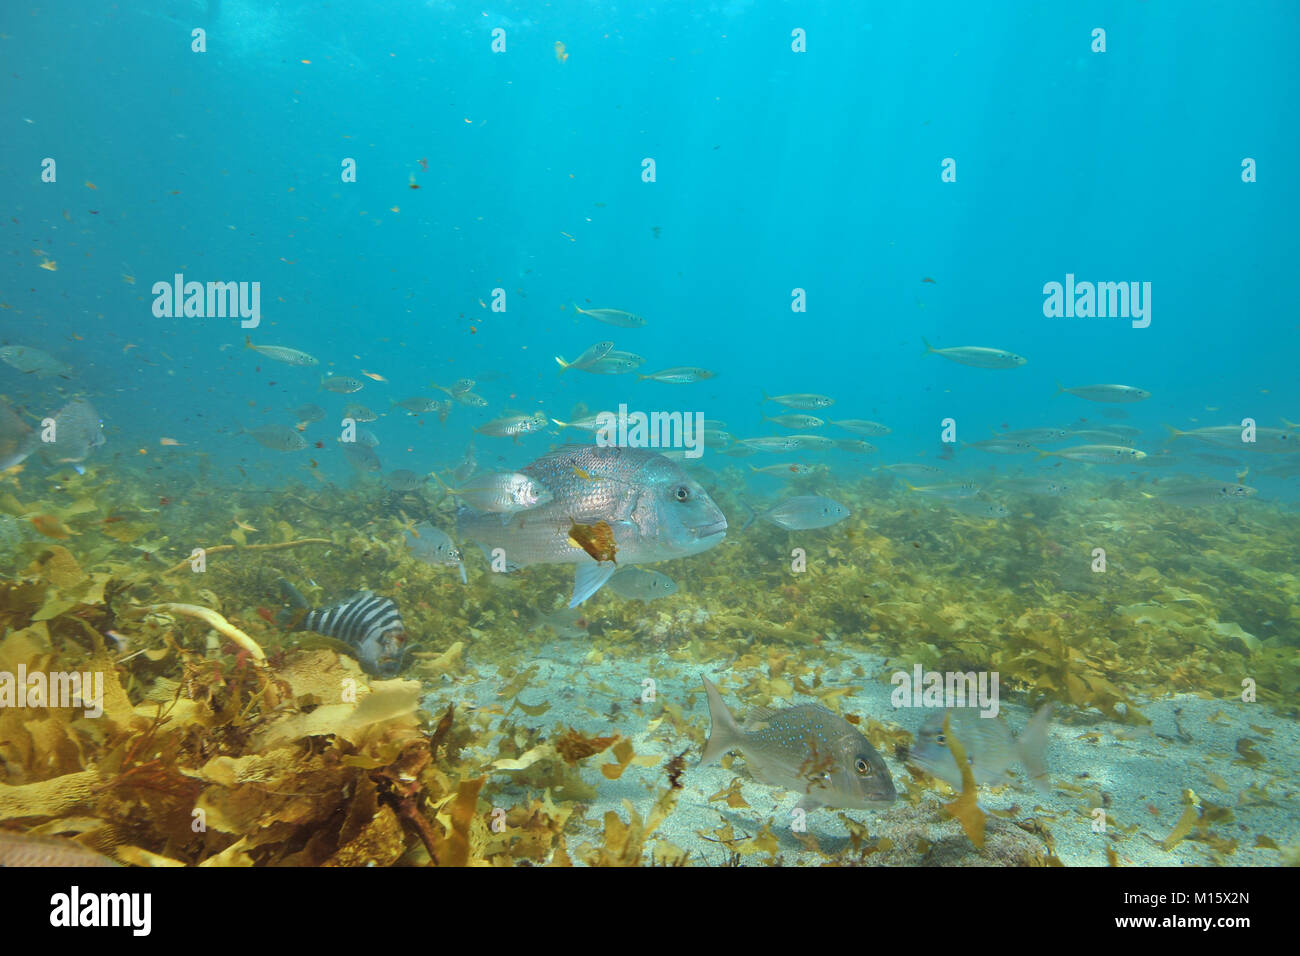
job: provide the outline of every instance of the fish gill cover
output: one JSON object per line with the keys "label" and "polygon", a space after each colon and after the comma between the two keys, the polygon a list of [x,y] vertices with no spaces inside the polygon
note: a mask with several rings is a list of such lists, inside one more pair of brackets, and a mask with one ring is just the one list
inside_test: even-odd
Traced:
{"label": "fish gill cover", "polygon": [[[1295,90],[1285,10],[1180,6],[1181,23],[1215,22],[1214,59],[1193,59],[1158,4],[1089,9],[1090,19],[1027,6],[715,7],[432,3],[411,5],[175,0],[93,10],[59,0],[1,20],[12,118],[0,149],[6,204],[0,302],[0,864],[183,866],[542,865],[1276,865],[1300,860],[1300,571],[1300,386],[1292,289],[1297,183],[1284,173]],[[734,713],[733,749],[699,763],[712,725],[702,677]]]}

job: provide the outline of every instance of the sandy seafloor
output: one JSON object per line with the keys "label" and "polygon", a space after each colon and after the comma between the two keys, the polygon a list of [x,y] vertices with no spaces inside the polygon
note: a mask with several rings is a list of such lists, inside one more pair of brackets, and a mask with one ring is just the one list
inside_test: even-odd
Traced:
{"label": "sandy seafloor", "polygon": [[[1094,711],[1057,707],[1048,750],[1050,790],[1038,791],[1021,778],[1010,786],[981,789],[980,806],[991,813],[1011,811],[1004,821],[989,816],[990,832],[1011,833],[1025,849],[1033,839],[1011,827],[1011,820],[1043,819],[1049,828],[1057,857],[1066,866],[1106,866],[1109,845],[1122,866],[1278,865],[1300,841],[1300,782],[1279,769],[1300,765],[1300,728],[1265,704],[1217,700],[1182,694],[1156,700],[1133,698],[1151,722],[1149,727],[1119,724]],[[789,830],[798,794],[753,782],[738,757],[732,767],[697,768],[700,747],[675,731],[653,704],[636,704],[645,677],[653,677],[659,700],[681,704],[690,720],[706,732],[710,722],[699,674],[718,682],[728,706],[742,719],[747,706],[736,698],[724,666],[701,670],[676,660],[620,656],[606,649],[594,665],[585,638],[551,641],[519,664],[540,667],[519,698],[531,705],[549,702],[552,708],[536,719],[517,712],[502,720],[550,729],[561,723],[591,734],[621,734],[631,740],[638,756],[659,756],[655,766],[630,765],[618,780],[603,779],[598,765],[612,759],[603,753],[582,762],[582,777],[597,787],[598,797],[585,811],[585,825],[573,819],[565,830],[569,848],[599,837],[607,810],[626,818],[625,799],[645,818],[666,781],[664,763],[686,747],[686,769],[677,806],[646,845],[662,839],[690,852],[691,865],[723,865],[729,855],[723,847],[700,837],[729,821],[738,837],[757,833],[771,817],[781,865],[821,865],[848,846],[849,833],[840,813],[866,826],[872,839],[889,837],[896,851],[864,857],[866,865],[958,863],[991,866],[1001,862],[991,851],[971,848],[958,823],[937,807],[952,796],[940,783],[913,809],[901,796],[909,771],[893,754],[883,753],[901,797],[883,810],[818,809],[807,814],[806,826],[821,852],[811,850]],[[826,641],[845,661],[822,672],[824,684],[844,683],[862,689],[841,699],[843,712],[916,731],[927,711],[892,707],[890,684],[849,675],[855,664],[869,675],[892,672],[882,657],[856,652],[843,641]],[[428,693],[422,703],[431,712],[441,712],[450,700],[486,707],[503,704],[496,692],[507,680],[490,665],[471,662],[475,678],[460,678]],[[1230,808],[1232,818],[1211,827],[1216,836],[1237,842],[1232,853],[1216,852],[1207,841],[1187,838],[1166,851],[1161,845],[1185,811],[1188,789],[1205,805]],[[708,797],[726,789],[740,775],[747,808],[732,808]],[[1003,696],[1002,713],[1018,734],[1030,711]],[[1235,748],[1242,737],[1252,737],[1265,761],[1252,767]],[[942,860],[913,850],[919,836],[950,849]],[[1094,833],[1092,809],[1105,805],[1111,834]],[[627,692],[613,717],[607,687]],[[493,785],[509,790],[510,770],[492,772]],[[737,861],[742,865],[770,864],[773,856],[754,854]],[[1260,835],[1274,840],[1279,850],[1254,846]],[[496,755],[482,751],[485,766]]]}

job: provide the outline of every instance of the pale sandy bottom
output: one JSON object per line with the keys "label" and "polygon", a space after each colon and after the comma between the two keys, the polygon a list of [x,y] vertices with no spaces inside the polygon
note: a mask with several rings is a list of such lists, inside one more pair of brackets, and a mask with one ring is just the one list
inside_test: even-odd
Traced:
{"label": "pale sandy bottom", "polygon": [[[1020,850],[1043,850],[1043,842],[1013,825],[1038,816],[1050,831],[1059,858],[1067,866],[1104,866],[1108,845],[1123,866],[1279,865],[1281,851],[1255,847],[1257,836],[1269,837],[1283,850],[1300,844],[1300,726],[1263,705],[1182,695],[1137,703],[1153,724],[1147,728],[1116,723],[1095,712],[1059,707],[1047,754],[1052,787],[1045,794],[1024,783],[981,791],[980,805],[989,811],[1016,809],[1011,819],[990,818],[990,834]],[[690,851],[692,864],[722,864],[729,855],[726,847],[699,837],[729,822],[738,837],[755,834],[770,819],[784,865],[819,865],[848,846],[849,833],[839,813],[867,826],[871,839],[887,836],[896,848],[867,863],[905,865],[932,863],[992,864],[1006,858],[971,848],[957,822],[936,808],[949,797],[927,791],[919,808],[910,807],[902,800],[883,810],[845,811],[824,808],[808,813],[805,824],[822,852],[810,851],[790,830],[797,794],[753,782],[737,757],[733,768],[697,768],[699,746],[674,730],[655,704],[635,705],[647,677],[654,680],[659,699],[683,706],[687,719],[706,731],[710,722],[699,678],[702,672],[718,683],[729,706],[742,718],[749,702],[736,700],[724,665],[706,669],[669,659],[604,657],[598,665],[585,660],[591,645],[578,639],[554,642],[530,660],[541,668],[519,698],[532,706],[548,701],[552,708],[539,718],[516,712],[507,719],[550,732],[558,723],[592,736],[618,733],[631,739],[638,755],[658,755],[656,766],[631,765],[617,781],[604,779],[598,765],[611,759],[603,753],[582,763],[582,777],[597,787],[598,799],[585,810],[586,826],[571,822],[565,834],[569,848],[598,837],[609,809],[626,819],[625,800],[644,818],[666,781],[664,763],[687,749],[680,802],[654,836]],[[850,676],[855,663],[871,675],[883,671],[883,659],[853,652],[843,641],[835,646],[849,660],[822,673],[823,684],[862,687],[860,693],[842,698],[842,711],[916,731],[926,711],[891,707],[891,686]],[[1236,841],[1235,852],[1214,854],[1208,842],[1187,838],[1167,851],[1161,847],[1184,812],[1184,792],[1193,790],[1204,806],[1230,807],[1233,818],[1210,826],[1215,837]],[[479,676],[436,689],[425,701],[429,711],[442,710],[450,699],[488,707],[504,703],[495,696],[505,679],[470,659]],[[732,808],[708,797],[726,789],[737,774],[749,808]],[[1003,696],[1002,712],[1018,733],[1030,712]],[[1253,768],[1243,761],[1236,744],[1248,736],[1266,762]],[[923,858],[914,847],[922,835],[930,844],[943,843],[946,853]],[[1105,806],[1110,835],[1093,832],[1093,808]],[[884,755],[897,786],[910,774],[892,753]],[[491,780],[498,787],[508,784],[511,772],[496,771]],[[766,853],[742,857],[745,865],[770,861]],[[598,684],[615,691],[620,706],[611,718],[612,695]],[[480,752],[485,767],[497,755]]]}

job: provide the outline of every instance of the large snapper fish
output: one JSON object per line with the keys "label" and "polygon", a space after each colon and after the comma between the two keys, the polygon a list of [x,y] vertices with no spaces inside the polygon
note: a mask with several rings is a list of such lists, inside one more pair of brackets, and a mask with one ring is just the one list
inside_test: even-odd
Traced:
{"label": "large snapper fish", "polygon": [[[576,607],[597,592],[619,568],[673,559],[705,551],[722,542],[728,526],[724,515],[700,484],[687,476],[676,463],[651,450],[615,446],[566,445],[519,470],[552,492],[548,503],[506,516],[461,508],[457,514],[459,536],[477,542],[491,560],[498,547],[503,553],[506,571],[536,564],[575,564],[575,583],[569,607]],[[573,526],[594,525],[608,523],[617,550],[613,561],[598,561],[572,539]]]}

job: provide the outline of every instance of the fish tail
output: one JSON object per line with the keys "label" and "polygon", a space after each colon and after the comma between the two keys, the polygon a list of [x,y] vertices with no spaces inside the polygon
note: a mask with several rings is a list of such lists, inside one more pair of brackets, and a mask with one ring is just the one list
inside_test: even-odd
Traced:
{"label": "fish tail", "polygon": [[1054,453],[1040,449],[1034,448],[1033,450],[1037,452],[1037,456],[1035,460],[1041,460],[1042,458],[1049,457],[1053,456]]}
{"label": "fish tail", "polygon": [[245,349],[255,349],[255,347],[251,341],[251,336],[246,335],[245,340]]}
{"label": "fish tail", "polygon": [[1291,422],[1284,418],[1280,419],[1288,430],[1293,430],[1300,429],[1300,423]]}
{"label": "fish tail", "polygon": [[1050,723],[1053,706],[1050,702],[1041,707],[1029,721],[1017,742],[1020,757],[1032,783],[1041,789],[1045,789],[1047,785],[1046,751],[1050,735]]}
{"label": "fish tail", "polygon": [[1164,422],[1163,426],[1170,433],[1167,442],[1172,441],[1186,434],[1186,432]]}
{"label": "fish tail", "polygon": [[706,678],[702,677],[708,699],[711,727],[710,733],[702,752],[698,766],[704,766],[715,761],[730,750],[737,749],[743,741],[743,734],[733,715],[727,707],[715,685]]}
{"label": "fish tail", "polygon": [[749,513],[749,517],[742,526],[740,530],[742,532],[752,525],[757,518],[757,513],[754,508],[751,507],[745,499],[741,498],[740,502]]}
{"label": "fish tail", "polygon": [[572,306],[577,313],[584,314],[589,314],[580,307],[575,303],[571,303]]}
{"label": "fish tail", "polygon": [[910,490],[915,492],[919,490],[918,488],[905,478],[901,479],[906,487]]}
{"label": "fish tail", "polygon": [[1066,391],[1065,387],[1060,381],[1056,381],[1056,390],[1052,397],[1059,395]]}
{"label": "fish tail", "polygon": [[923,342],[925,349],[922,355],[927,355],[933,353],[937,351],[931,344],[925,336],[922,336]]}
{"label": "fish tail", "polygon": [[551,421],[557,426],[561,428],[569,427],[569,424],[562,421],[558,419],[552,418]]}
{"label": "fish tail", "polygon": [[762,398],[761,402],[771,401],[771,398],[765,390],[760,390],[761,392]]}
{"label": "fish tail", "polygon": [[560,366],[560,372],[561,374],[570,367],[571,367],[572,363],[567,362],[560,356],[556,354],[555,360]]}

